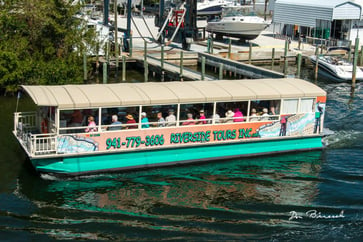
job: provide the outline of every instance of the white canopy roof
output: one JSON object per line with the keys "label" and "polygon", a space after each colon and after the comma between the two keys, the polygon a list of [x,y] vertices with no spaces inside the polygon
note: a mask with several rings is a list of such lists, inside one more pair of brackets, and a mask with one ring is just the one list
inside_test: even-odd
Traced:
{"label": "white canopy roof", "polygon": [[198,103],[221,101],[255,100],[308,97],[325,96],[326,92],[319,87],[309,82],[300,79],[288,78],[282,79],[260,79],[238,80],[201,81],[179,82],[164,82],[130,83],[104,84],[44,86],[21,86],[30,96],[37,106],[53,106],[63,109],[84,108],[107,107],[139,105],[152,105],[165,104],[188,103]]}

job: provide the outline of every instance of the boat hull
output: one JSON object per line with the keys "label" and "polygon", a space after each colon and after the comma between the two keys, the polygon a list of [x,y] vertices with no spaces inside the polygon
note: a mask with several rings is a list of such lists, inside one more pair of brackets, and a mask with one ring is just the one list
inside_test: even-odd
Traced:
{"label": "boat hull", "polygon": [[250,22],[246,21],[244,22],[240,22],[233,20],[229,21],[225,21],[221,20],[223,21],[212,22],[208,22],[208,24],[206,28],[206,31],[217,34],[222,35],[239,38],[241,39],[250,40],[257,38],[260,34],[268,25],[267,23],[255,22]]}
{"label": "boat hull", "polygon": [[183,165],[192,163],[209,162],[218,160],[274,154],[322,149],[323,147],[320,134],[306,137],[296,137],[292,138],[288,137],[265,140],[255,140],[197,146],[187,146],[175,148],[153,149],[147,149],[130,152],[114,152],[94,154],[73,155],[60,157],[34,158],[30,160],[37,172],[71,176],[78,175],[127,170],[175,165]]}

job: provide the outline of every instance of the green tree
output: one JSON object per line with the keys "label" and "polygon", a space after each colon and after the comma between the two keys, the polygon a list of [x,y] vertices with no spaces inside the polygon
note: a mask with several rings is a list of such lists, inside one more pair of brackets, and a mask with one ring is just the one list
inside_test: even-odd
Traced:
{"label": "green tree", "polygon": [[93,44],[94,32],[87,31],[85,27],[81,27],[80,20],[74,17],[80,6],[70,6],[65,0],[1,0],[0,5],[0,88],[8,92],[13,92],[17,90],[19,85],[26,84],[55,84],[80,83],[83,81],[82,68],[82,51],[86,45]]}

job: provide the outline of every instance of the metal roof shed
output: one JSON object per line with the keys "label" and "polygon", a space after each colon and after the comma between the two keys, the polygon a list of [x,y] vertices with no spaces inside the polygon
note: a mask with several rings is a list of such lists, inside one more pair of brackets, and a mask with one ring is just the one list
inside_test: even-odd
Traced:
{"label": "metal roof shed", "polygon": [[361,6],[353,2],[344,0],[332,0],[326,1],[306,0],[302,1],[290,0],[277,0],[274,4],[274,10],[273,21],[277,23],[282,23],[287,24],[304,26],[309,27],[317,27],[317,20],[329,21],[338,20],[345,20],[343,19],[356,20],[361,19]]}

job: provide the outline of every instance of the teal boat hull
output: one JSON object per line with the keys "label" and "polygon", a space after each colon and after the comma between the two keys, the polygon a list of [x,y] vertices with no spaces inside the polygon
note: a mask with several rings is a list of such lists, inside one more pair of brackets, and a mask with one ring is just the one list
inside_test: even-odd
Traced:
{"label": "teal boat hull", "polygon": [[81,155],[51,157],[39,159],[31,159],[32,164],[38,173],[49,173],[65,175],[77,175],[110,172],[115,171],[157,167],[161,166],[180,165],[202,162],[209,162],[218,160],[257,156],[291,152],[317,150],[323,148],[321,136],[311,136],[313,137],[284,138],[265,140],[260,140],[245,142],[239,142],[209,145],[187,146],[159,149],[145,149],[137,151],[127,152],[116,152]]}

